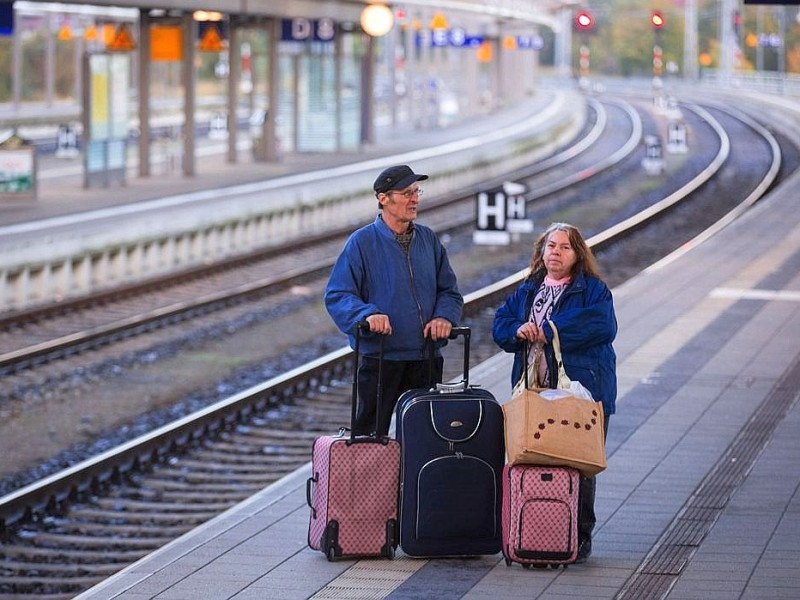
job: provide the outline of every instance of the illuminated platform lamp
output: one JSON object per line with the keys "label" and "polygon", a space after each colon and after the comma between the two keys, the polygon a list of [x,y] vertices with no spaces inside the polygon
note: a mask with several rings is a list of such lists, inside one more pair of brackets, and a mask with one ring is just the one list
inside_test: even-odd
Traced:
{"label": "illuminated platform lamp", "polygon": [[193,20],[200,22],[215,22],[222,21],[224,17],[223,13],[216,11],[197,10],[193,12]]}
{"label": "illuminated platform lamp", "polygon": [[363,30],[369,35],[373,37],[379,37],[388,33],[392,28],[394,21],[394,17],[391,9],[384,4],[375,3],[366,5],[362,12],[360,18],[360,23]]}

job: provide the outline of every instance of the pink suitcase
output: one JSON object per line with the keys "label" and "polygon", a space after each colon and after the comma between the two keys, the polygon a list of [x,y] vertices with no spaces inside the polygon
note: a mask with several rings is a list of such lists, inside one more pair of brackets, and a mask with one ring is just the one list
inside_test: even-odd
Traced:
{"label": "pink suitcase", "polygon": [[[322,551],[329,560],[348,557],[381,556],[393,558],[398,542],[398,501],[401,452],[399,442],[388,437],[353,436],[352,431],[342,428],[338,435],[322,436],[315,439],[312,451],[312,476],[307,480],[306,489],[307,502],[311,509],[307,544],[313,549]],[[354,420],[357,391],[356,381],[358,366],[358,332],[356,341],[351,424]],[[376,417],[380,419],[379,408]]]}
{"label": "pink suitcase", "polygon": [[556,567],[574,562],[577,558],[578,544],[578,505],[579,471],[566,467],[546,467],[530,465],[505,465],[503,473],[503,501],[502,518],[503,552],[507,566],[517,562],[528,568],[535,565]]}

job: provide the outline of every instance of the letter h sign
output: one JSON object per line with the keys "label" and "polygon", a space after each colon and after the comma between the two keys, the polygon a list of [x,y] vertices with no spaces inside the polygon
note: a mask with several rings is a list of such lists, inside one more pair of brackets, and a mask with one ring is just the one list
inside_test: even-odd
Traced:
{"label": "letter h sign", "polygon": [[473,243],[491,245],[508,245],[511,240],[511,233],[532,232],[532,222],[526,219],[526,200],[523,194],[526,188],[518,183],[507,182],[501,187],[487,191],[478,193],[476,199],[476,227],[473,233]]}
{"label": "letter h sign", "polygon": [[492,192],[480,192],[477,196],[477,229],[489,231],[504,231],[506,227],[506,194],[501,190],[496,190]]}

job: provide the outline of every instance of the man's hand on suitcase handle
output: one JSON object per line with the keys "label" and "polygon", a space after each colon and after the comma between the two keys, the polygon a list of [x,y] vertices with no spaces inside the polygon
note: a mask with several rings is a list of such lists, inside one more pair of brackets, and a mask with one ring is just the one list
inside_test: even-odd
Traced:
{"label": "man's hand on suitcase handle", "polygon": [[[444,339],[454,339],[460,335],[469,335],[469,327],[453,327],[451,323],[446,319],[437,316],[426,324],[423,331],[423,337],[428,338],[434,341]],[[360,322],[359,326],[363,332],[368,332],[385,335],[392,335],[392,328],[388,315],[382,314],[374,314],[368,316],[365,320]]]}
{"label": "man's hand on suitcase handle", "polygon": [[388,315],[382,314],[374,314],[369,316],[368,316],[361,326],[363,330],[365,327],[367,331],[374,333],[385,335],[390,335],[392,332],[392,328]]}
{"label": "man's hand on suitcase handle", "polygon": [[423,337],[429,338],[434,341],[442,339],[448,339],[450,336],[453,328],[451,323],[446,319],[439,317],[435,317],[424,326],[423,333]]}

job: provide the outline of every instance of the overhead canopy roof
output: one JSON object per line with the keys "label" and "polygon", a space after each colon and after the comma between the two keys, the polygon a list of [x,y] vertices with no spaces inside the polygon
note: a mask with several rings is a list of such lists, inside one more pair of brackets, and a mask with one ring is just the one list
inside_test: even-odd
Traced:
{"label": "overhead canopy roof", "polygon": [[[89,3],[72,0],[62,0],[56,3],[33,0],[19,1],[14,3],[17,10],[35,10],[37,5],[57,11],[59,4],[66,11],[66,5],[79,5],[85,10],[90,5],[107,8],[152,9],[191,11],[205,9],[246,16],[265,16],[318,18],[327,17],[340,21],[358,21],[361,11],[368,2],[361,0],[217,0],[208,3],[196,0],[95,0]],[[520,25],[527,24],[543,25],[557,31],[559,26],[555,13],[562,6],[575,4],[569,0],[495,0],[491,2],[484,0],[406,0],[390,4],[404,7],[411,13],[417,8],[457,13],[470,22],[507,21],[518,21]]]}

